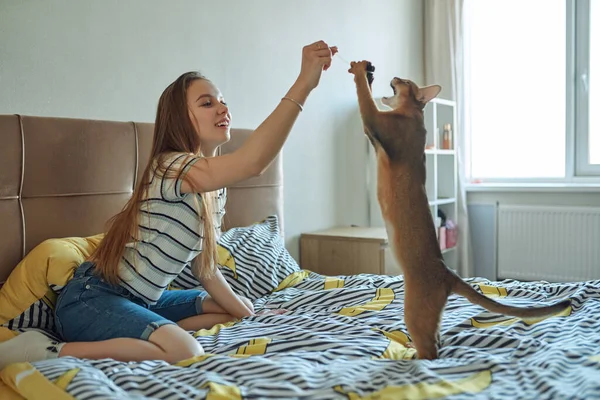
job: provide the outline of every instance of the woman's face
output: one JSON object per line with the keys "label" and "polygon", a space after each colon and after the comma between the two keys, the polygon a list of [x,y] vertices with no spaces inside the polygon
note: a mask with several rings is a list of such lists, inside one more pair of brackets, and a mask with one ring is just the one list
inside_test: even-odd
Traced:
{"label": "woman's face", "polygon": [[189,116],[194,127],[200,139],[202,153],[206,156],[214,156],[216,149],[230,139],[230,129],[231,115],[220,91],[212,82],[202,79],[197,79],[192,82],[187,91],[187,103]]}

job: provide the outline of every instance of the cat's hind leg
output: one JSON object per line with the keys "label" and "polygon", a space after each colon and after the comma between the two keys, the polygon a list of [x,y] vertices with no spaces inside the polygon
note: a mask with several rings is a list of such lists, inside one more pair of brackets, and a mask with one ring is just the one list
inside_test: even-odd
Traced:
{"label": "cat's hind leg", "polygon": [[420,295],[416,298],[405,296],[405,312],[404,319],[409,333],[417,351],[417,358],[432,360],[438,358],[439,330],[440,320],[446,301],[446,297],[435,294],[429,295]]}

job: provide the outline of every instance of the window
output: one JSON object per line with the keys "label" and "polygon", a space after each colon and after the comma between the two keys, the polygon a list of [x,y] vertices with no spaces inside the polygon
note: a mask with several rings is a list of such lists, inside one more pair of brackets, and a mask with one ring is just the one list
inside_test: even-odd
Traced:
{"label": "window", "polygon": [[[594,0],[589,2],[589,21],[588,19],[589,39],[588,47],[589,55],[589,76],[587,86],[589,93],[589,112],[587,144],[584,141],[584,151],[587,150],[589,159],[588,161],[591,165],[587,169],[599,168],[600,164],[600,59],[600,0]],[[586,12],[584,5],[581,13]],[[586,170],[585,159],[583,169]]]}
{"label": "window", "polygon": [[470,178],[485,181],[573,181],[600,174],[600,0],[466,0],[465,51],[466,95],[468,103],[466,116],[470,134],[468,159]]}

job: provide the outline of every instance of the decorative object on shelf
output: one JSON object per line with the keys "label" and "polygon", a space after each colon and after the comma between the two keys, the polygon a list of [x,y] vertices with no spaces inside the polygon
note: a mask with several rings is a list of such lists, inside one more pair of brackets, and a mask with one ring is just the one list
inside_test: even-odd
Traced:
{"label": "decorative object on shelf", "polygon": [[446,234],[446,227],[444,226],[442,226],[438,228],[439,232],[438,236],[439,240],[440,250],[442,250],[442,251],[446,249],[446,239],[447,241]]}
{"label": "decorative object on shelf", "polygon": [[446,223],[446,248],[451,249],[449,248],[454,248],[457,244],[457,235],[458,233],[456,224],[451,220],[447,220]]}
{"label": "decorative object on shelf", "polygon": [[440,247],[442,251],[447,248],[446,243],[447,240],[446,235],[446,226],[447,218],[445,214],[442,210],[438,209],[436,221],[439,223],[436,227],[438,232],[438,240]]}
{"label": "decorative object on shelf", "polygon": [[439,208],[437,212],[437,216],[435,220],[438,240],[440,245],[440,250],[447,250],[455,248],[457,244],[457,226],[455,222],[448,218],[446,214]]}
{"label": "decorative object on shelf", "polygon": [[442,149],[446,150],[450,150],[453,149],[452,140],[452,125],[449,123],[445,123],[444,126],[442,141]]}

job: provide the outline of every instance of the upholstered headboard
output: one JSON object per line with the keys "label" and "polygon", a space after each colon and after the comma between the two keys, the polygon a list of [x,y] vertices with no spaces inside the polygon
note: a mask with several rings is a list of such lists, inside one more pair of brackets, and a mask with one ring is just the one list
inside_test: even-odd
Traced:
{"label": "upholstered headboard", "polygon": [[[0,115],[0,282],[5,281],[11,271],[30,250],[45,239],[75,236],[88,236],[103,232],[107,221],[120,210],[131,195],[135,183],[148,162],[153,133],[153,123],[124,122],[11,115]],[[282,225],[283,218],[283,194],[282,163],[279,156],[264,174],[229,188],[227,212],[225,220],[226,228],[248,225],[261,220],[271,214],[277,214]],[[232,128],[230,142],[223,146],[222,153],[231,152],[242,144],[251,131]]]}

